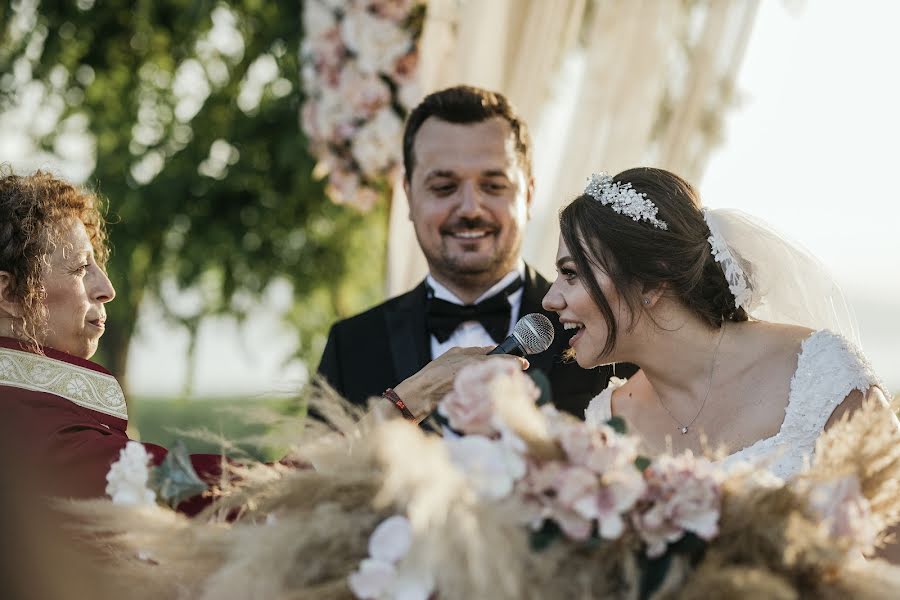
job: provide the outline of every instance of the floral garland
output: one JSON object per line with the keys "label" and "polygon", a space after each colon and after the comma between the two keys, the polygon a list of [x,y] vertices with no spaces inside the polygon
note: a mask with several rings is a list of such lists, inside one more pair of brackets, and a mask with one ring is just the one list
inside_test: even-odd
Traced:
{"label": "floral garland", "polygon": [[401,163],[401,142],[404,118],[421,97],[416,78],[418,55],[417,44],[424,18],[423,0],[310,0],[303,5],[304,40],[301,49],[302,77],[306,98],[301,111],[302,128],[309,140],[311,151],[318,161],[313,175],[319,178],[327,176],[326,194],[336,203],[351,205],[361,210],[368,210],[377,202],[382,182],[396,173]]}

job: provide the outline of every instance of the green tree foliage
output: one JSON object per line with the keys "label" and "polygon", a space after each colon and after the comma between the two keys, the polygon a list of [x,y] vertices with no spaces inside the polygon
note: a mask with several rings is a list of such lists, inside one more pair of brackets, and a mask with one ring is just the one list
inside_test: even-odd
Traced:
{"label": "green tree foliage", "polygon": [[173,281],[201,300],[190,310],[168,308],[170,316],[194,330],[202,315],[227,313],[245,317],[253,314],[261,293],[272,280],[284,277],[294,285],[296,308],[289,316],[301,333],[301,356],[316,361],[329,322],[379,298],[384,265],[386,221],[384,208],[366,217],[330,203],[311,174],[314,166],[299,126],[298,110],[302,99],[298,63],[302,3],[295,0],[236,0],[227,4],[202,0],[46,0],[37,4],[35,18],[15,33],[15,20],[30,8],[25,0],[0,11],[0,102],[14,102],[21,83],[12,73],[31,68],[31,80],[44,82],[47,95],[65,99],[59,127],[40,137],[41,148],[53,150],[58,131],[73,118],[84,120],[95,143],[96,161],[90,180],[107,199],[113,253],[108,268],[119,295],[111,304],[101,360],[122,377],[139,308],[147,293],[161,298],[161,284]]}

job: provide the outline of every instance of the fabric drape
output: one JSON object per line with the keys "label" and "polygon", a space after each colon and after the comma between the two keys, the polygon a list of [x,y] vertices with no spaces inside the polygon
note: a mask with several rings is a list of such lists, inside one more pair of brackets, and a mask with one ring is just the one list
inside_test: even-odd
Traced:
{"label": "fabric drape", "polygon": [[[420,48],[420,82],[425,93],[463,82],[504,92],[531,126],[534,145],[535,198],[522,252],[542,273],[552,273],[558,235],[557,214],[560,206],[579,194],[589,174],[600,169],[613,173],[632,166],[651,165],[670,169],[696,182],[712,147],[720,138],[721,117],[733,99],[734,82],[756,14],[758,0],[707,1],[695,3],[595,0],[494,0],[488,2],[430,0]],[[425,274],[426,267],[410,222],[401,179],[395,184],[390,221],[387,292],[390,296],[407,290]]]}

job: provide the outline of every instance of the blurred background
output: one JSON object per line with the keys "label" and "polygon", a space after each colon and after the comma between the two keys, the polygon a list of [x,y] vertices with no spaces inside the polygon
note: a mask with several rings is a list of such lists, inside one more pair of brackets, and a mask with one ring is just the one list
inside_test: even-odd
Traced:
{"label": "blurred background", "polygon": [[40,168],[96,189],[107,199],[113,252],[108,270],[117,290],[98,358],[126,385],[132,424],[143,439],[169,444],[180,428],[201,424],[231,437],[243,432],[251,407],[291,408],[288,399],[315,369],[330,323],[414,286],[424,273],[398,181],[402,119],[426,92],[461,82],[507,93],[530,124],[535,143],[536,204],[525,247],[525,259],[552,276],[558,208],[579,192],[588,173],[646,164],[672,169],[698,185],[708,206],[739,208],[763,218],[812,250],[832,269],[858,315],[864,349],[892,391],[900,388],[898,299],[900,197],[890,183],[900,137],[900,88],[895,73],[900,42],[891,27],[900,20],[900,4],[886,1],[660,0],[637,2],[589,0],[270,0],[48,1],[18,0],[0,7],[0,160],[22,174]]}

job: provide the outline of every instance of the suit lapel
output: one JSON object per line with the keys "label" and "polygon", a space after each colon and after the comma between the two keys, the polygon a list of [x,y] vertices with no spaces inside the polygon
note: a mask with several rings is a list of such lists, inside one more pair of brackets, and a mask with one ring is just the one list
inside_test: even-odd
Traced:
{"label": "suit lapel", "polygon": [[427,346],[427,337],[425,327],[426,288],[424,281],[413,290],[401,297],[388,308],[385,314],[390,350],[396,371],[396,381],[399,382],[420,370],[430,359],[430,352]]}

